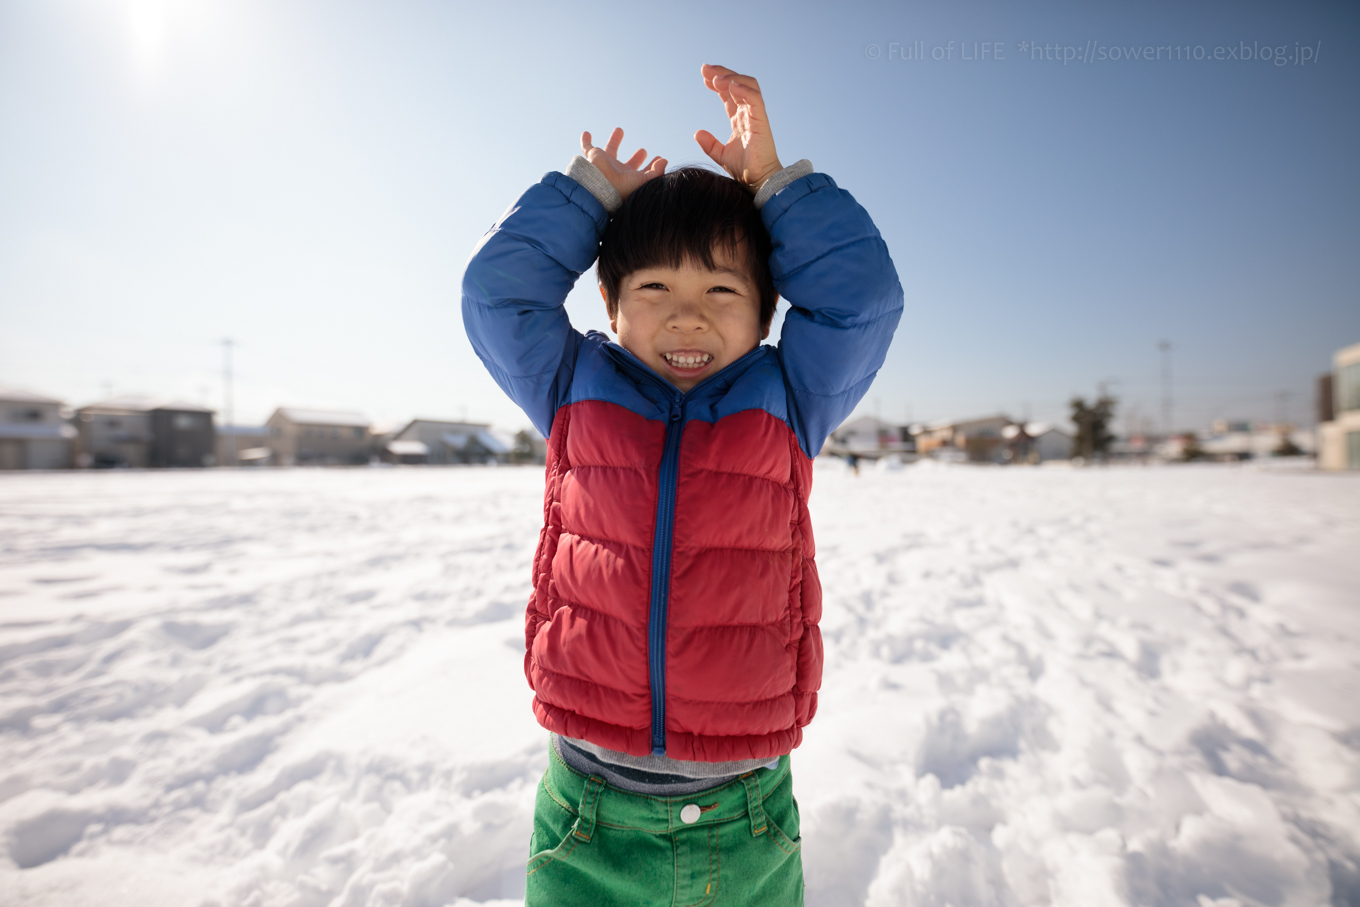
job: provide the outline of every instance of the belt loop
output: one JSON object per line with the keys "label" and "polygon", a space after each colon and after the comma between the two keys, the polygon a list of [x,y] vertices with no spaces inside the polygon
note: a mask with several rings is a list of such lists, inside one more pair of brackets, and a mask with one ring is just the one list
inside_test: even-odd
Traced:
{"label": "belt loop", "polygon": [[763,809],[760,787],[755,772],[747,772],[740,777],[746,790],[751,827],[753,838],[767,831],[768,825]]}
{"label": "belt loop", "polygon": [[596,821],[596,813],[600,794],[605,784],[604,779],[592,774],[587,780],[579,806],[579,816],[572,833],[579,839],[586,842],[591,841]]}

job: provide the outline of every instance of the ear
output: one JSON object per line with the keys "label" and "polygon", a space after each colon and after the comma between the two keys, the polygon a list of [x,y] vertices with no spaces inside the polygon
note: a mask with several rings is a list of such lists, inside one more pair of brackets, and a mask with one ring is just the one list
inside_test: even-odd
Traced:
{"label": "ear", "polygon": [[[768,338],[770,333],[773,318],[773,314],[772,312],[771,319],[763,324],[760,338],[762,341]],[[777,293],[774,298],[776,310],[780,299]]]}
{"label": "ear", "polygon": [[[618,332],[617,327],[617,313],[610,315],[609,322],[611,331],[617,336]],[[598,286],[602,300],[605,302],[607,314],[609,308],[607,295],[603,285]]]}

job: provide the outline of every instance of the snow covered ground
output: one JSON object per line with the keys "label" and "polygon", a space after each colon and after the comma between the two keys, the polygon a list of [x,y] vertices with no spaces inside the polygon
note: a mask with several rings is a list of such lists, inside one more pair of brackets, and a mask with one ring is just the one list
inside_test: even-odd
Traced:
{"label": "snow covered ground", "polygon": [[[826,600],[827,667],[819,715],[794,759],[810,905],[1305,905],[1360,904],[1360,477],[1226,467],[1011,470],[923,465],[856,476],[819,462],[813,507]],[[533,469],[407,469],[0,475],[0,903],[7,905],[289,905],[462,905],[519,902],[534,786],[546,762],[546,737],[533,722],[521,669],[521,615],[541,507],[541,472]]]}

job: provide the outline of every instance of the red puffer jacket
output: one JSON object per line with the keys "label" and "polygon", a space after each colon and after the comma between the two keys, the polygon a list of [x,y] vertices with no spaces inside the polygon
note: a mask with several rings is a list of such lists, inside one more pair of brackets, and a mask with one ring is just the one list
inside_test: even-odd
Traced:
{"label": "red puffer jacket", "polygon": [[[678,444],[664,639],[664,751],[673,758],[715,762],[789,753],[814,713],[823,651],[817,627],[821,605],[807,505],[812,465],[786,426],[763,410],[753,408],[712,422],[689,420]],[[544,727],[638,756],[654,751],[649,646],[649,609],[658,532],[655,503],[661,495],[667,423],[647,419],[603,401],[583,401],[560,411],[549,442],[544,529],[534,566],[534,595],[528,613],[526,671],[537,696],[533,707]]]}
{"label": "red puffer jacket", "polygon": [[821,598],[807,505],[814,457],[829,433],[859,401],[881,364],[902,308],[902,291],[886,249],[864,210],[823,174],[792,182],[761,210],[774,245],[771,268],[777,287],[793,307],[786,315],[779,349],[762,345],[684,394],[603,335],[574,332],[560,307],[574,281],[591,263],[607,217],[595,199],[567,177],[552,173],[519,201],[485,238],[464,275],[464,319],[475,347],[492,374],[549,438],[544,523],[533,567],[533,593],[526,619],[526,668],[539,721],[553,731],[619,751],[709,762],[771,757],[791,751],[815,712],[822,665]]}

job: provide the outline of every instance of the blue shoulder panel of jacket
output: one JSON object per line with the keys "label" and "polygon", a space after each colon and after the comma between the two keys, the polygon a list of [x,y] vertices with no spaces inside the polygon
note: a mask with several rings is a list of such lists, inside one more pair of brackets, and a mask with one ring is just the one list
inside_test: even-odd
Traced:
{"label": "blue shoulder panel of jacket", "polygon": [[[586,334],[578,349],[568,403],[596,400],[616,404],[647,419],[667,421],[672,403],[681,396],[679,391],[649,369],[639,360],[599,332],[592,331]],[[685,397],[685,418],[714,422],[729,415],[753,409],[761,409],[788,424],[787,392],[777,350],[770,346],[760,346],[750,355],[692,390]]]}

